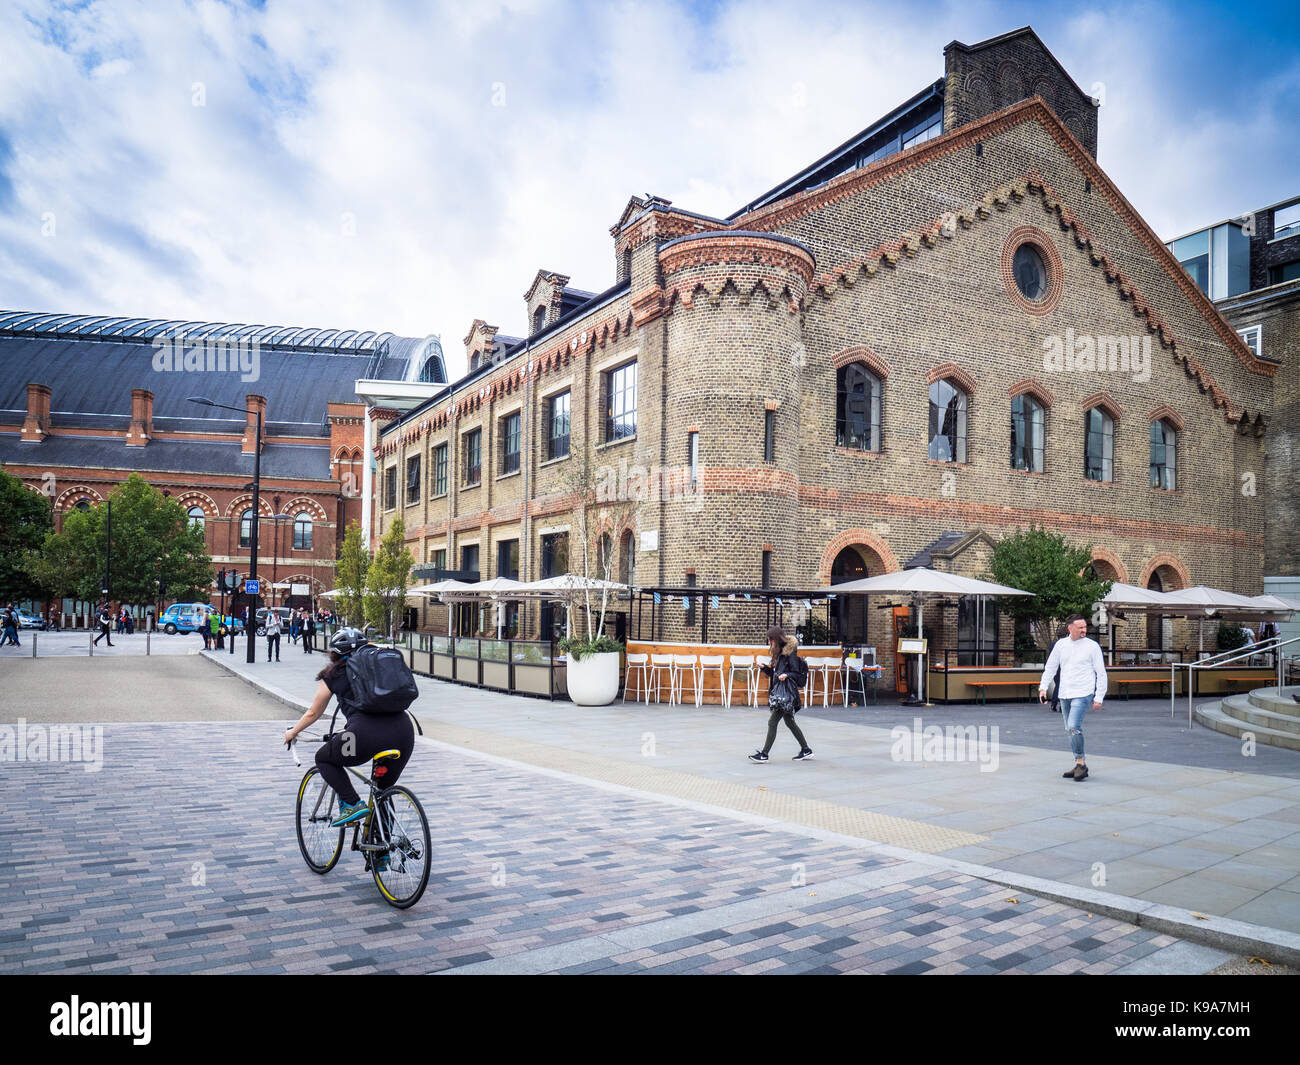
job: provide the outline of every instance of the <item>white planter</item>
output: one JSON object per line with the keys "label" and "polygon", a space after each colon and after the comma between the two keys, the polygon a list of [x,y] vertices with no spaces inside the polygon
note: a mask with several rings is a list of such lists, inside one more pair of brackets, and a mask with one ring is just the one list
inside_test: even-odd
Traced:
{"label": "white planter", "polygon": [[620,655],[617,651],[584,656],[580,661],[571,654],[567,656],[566,676],[568,694],[573,703],[584,706],[600,706],[610,704],[617,696],[619,688]]}

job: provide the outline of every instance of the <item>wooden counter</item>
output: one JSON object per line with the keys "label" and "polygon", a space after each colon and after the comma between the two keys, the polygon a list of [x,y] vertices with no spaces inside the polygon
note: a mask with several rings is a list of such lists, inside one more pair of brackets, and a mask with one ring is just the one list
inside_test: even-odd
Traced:
{"label": "wooden counter", "polygon": [[[720,687],[724,687],[733,656],[755,656],[755,669],[770,661],[770,649],[762,645],[629,641],[626,648],[628,654],[669,655],[691,656],[698,661],[700,657],[722,657],[722,684],[713,666],[709,668],[703,679],[702,702],[716,705],[722,702]],[[837,662],[841,660],[842,648],[838,645],[800,646],[798,652],[801,658],[834,658]],[[659,671],[658,698],[652,689],[649,701],[669,702],[669,669],[664,665]],[[731,704],[737,706],[747,705],[747,691],[743,674],[738,674],[733,685]],[[683,673],[681,702],[693,704],[696,700],[694,677],[687,670]],[[810,669],[808,686],[802,692],[804,706],[811,705],[810,692],[815,682],[818,706],[822,699],[822,680],[819,672],[815,680]],[[627,697],[629,701],[643,699],[638,673],[629,672],[627,682]],[[841,672],[831,671],[831,701],[842,700]],[[758,705],[765,705],[767,701],[768,679],[760,673],[758,679]],[[647,663],[647,670],[654,669],[652,661]]]}

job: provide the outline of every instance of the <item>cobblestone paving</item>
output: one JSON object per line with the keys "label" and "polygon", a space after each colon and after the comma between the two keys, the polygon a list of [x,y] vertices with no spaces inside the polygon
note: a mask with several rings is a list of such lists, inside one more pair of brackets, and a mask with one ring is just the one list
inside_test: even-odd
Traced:
{"label": "cobblestone paving", "polygon": [[434,834],[434,863],[427,893],[410,912],[389,909],[352,851],[324,878],[311,873],[300,858],[293,827],[294,796],[301,773],[276,743],[283,721],[198,725],[106,725],[102,771],[67,763],[5,763],[0,783],[8,823],[0,839],[0,887],[7,902],[0,923],[0,969],[7,972],[431,972],[461,968],[503,971],[634,972],[1110,972],[1177,941],[1170,937],[923,865],[531,771],[422,743],[402,780],[423,800]]}

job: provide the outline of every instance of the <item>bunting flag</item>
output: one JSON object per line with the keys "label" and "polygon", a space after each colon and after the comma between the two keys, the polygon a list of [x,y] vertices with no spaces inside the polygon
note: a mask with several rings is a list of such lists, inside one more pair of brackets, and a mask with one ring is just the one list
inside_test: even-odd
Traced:
{"label": "bunting flag", "polygon": [[737,598],[736,597],[735,593],[732,593],[728,595],[728,599],[729,601],[733,601]]}
{"label": "bunting flag", "polygon": [[751,594],[749,593],[743,593],[746,601],[751,601]]}
{"label": "bunting flag", "polygon": [[716,595],[711,595],[711,606],[715,609],[719,609],[719,597]]}
{"label": "bunting flag", "polygon": [[811,609],[812,605],[809,600],[805,599],[803,602],[803,606],[807,609]]}
{"label": "bunting flag", "polygon": [[653,592],[653,602],[656,606],[661,604],[661,595],[657,592]]}
{"label": "bunting flag", "polygon": [[689,609],[689,597],[683,595],[681,598],[682,605],[684,609]]}
{"label": "bunting flag", "polygon": [[777,596],[776,601],[777,605],[781,606],[784,605],[783,602],[782,598],[778,597]]}

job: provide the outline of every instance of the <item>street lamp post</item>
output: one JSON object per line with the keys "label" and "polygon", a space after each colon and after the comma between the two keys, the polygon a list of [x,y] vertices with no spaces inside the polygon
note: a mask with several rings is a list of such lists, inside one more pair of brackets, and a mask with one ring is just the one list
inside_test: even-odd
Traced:
{"label": "street lamp post", "polygon": [[[262,416],[260,408],[252,411],[256,418],[254,457],[254,475],[252,485],[252,514],[250,522],[250,558],[248,580],[257,580],[257,574],[260,513],[260,460],[262,425]],[[256,660],[256,643],[252,632],[255,627],[256,596],[248,608],[245,630],[247,649],[246,662],[252,665]],[[249,413],[248,409],[219,403],[203,397],[189,397],[189,401],[201,405]],[[233,642],[233,623],[231,637]]]}

